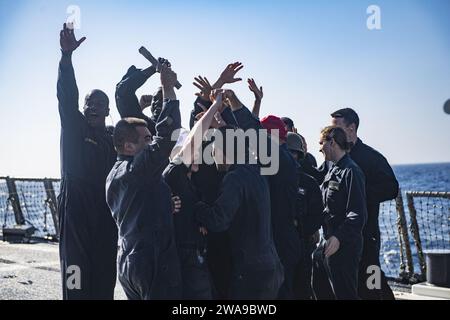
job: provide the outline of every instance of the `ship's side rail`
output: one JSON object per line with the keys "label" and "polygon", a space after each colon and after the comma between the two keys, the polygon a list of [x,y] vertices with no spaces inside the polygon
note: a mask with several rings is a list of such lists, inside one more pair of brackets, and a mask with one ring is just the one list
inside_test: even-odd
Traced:
{"label": "ship's side rail", "polygon": [[[414,244],[415,254],[413,257],[418,259],[412,265],[418,265],[418,272],[419,280],[426,280],[426,264],[424,252],[428,251],[443,250],[450,250],[450,192],[442,192],[408,191],[406,193],[407,205],[410,219],[409,228]],[[416,269],[410,271],[413,275]]]}
{"label": "ship's side rail", "polygon": [[[424,251],[434,249],[450,249],[450,192],[430,192],[408,191],[400,192],[395,200],[385,202],[380,205],[379,221],[381,233],[380,261],[383,270],[391,280],[406,283],[413,283],[425,280],[426,274],[426,267]],[[30,225],[36,228],[34,238],[57,240],[59,232],[59,226],[57,210],[57,199],[59,192],[60,180],[47,178],[37,179],[0,177],[0,224],[5,228],[10,228],[16,225]]]}
{"label": "ship's side rail", "polygon": [[59,226],[57,210],[57,196],[59,193],[59,180],[47,178],[41,179],[20,178],[0,177],[0,223],[2,228],[11,228],[17,225],[28,225],[33,226],[36,230],[33,237],[39,238],[56,240],[59,233]]}

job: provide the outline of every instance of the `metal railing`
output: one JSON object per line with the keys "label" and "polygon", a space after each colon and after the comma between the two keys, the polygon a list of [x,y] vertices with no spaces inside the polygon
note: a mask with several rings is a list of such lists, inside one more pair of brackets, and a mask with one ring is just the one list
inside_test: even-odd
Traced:
{"label": "metal railing", "polygon": [[0,177],[0,221],[3,228],[27,224],[36,228],[35,237],[39,238],[56,240],[59,233],[59,224],[58,219],[56,193],[53,185],[59,183],[59,179],[38,179],[20,178]]}
{"label": "metal railing", "polygon": [[[379,218],[381,234],[381,252],[380,257],[382,268],[390,278],[400,282],[411,283],[425,280],[426,274],[426,266],[424,252],[428,249],[450,249],[450,192],[428,192],[406,191],[406,205],[401,191],[395,200],[385,202],[381,204]],[[16,224],[28,224],[36,228],[35,237],[56,240],[59,233],[59,225],[57,209],[57,196],[59,192],[59,179],[18,179],[7,177],[0,177],[0,221],[4,227],[11,227]]]}
{"label": "metal railing", "polygon": [[414,242],[420,270],[419,280],[426,280],[426,263],[424,253],[426,250],[437,249],[450,249],[450,192],[428,192],[408,191],[406,193],[408,208],[410,216],[410,229]]}

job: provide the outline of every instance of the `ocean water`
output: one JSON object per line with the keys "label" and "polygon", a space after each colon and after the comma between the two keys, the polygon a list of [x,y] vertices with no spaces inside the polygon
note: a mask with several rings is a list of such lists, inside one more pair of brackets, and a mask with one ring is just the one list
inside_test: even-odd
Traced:
{"label": "ocean water", "polygon": [[450,163],[440,163],[436,164],[403,165],[392,166],[401,188],[405,191],[445,191],[450,192]]}
{"label": "ocean water", "polygon": [[[416,245],[410,229],[411,221],[405,194],[408,191],[421,191],[450,192],[450,163],[439,163],[437,164],[399,165],[393,167],[402,192],[405,212],[408,228],[408,233],[410,245],[413,257],[414,273],[420,273],[420,269]],[[422,247],[424,251],[432,249],[450,249],[450,200],[441,198],[418,197],[414,199],[414,206],[417,212],[417,219]],[[401,260],[397,224],[397,213],[394,200],[382,204],[380,210],[381,251],[380,256],[382,267],[386,274],[392,277],[397,277],[399,273]]]}

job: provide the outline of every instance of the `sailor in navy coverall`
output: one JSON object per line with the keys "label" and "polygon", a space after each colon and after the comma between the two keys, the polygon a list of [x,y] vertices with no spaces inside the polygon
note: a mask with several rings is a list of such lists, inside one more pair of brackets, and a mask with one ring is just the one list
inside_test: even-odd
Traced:
{"label": "sailor in navy coverall", "polygon": [[179,103],[175,95],[174,88],[176,81],[176,74],[164,65],[161,71],[161,80],[163,88],[164,104],[156,125],[156,135],[152,139],[145,120],[134,118],[127,118],[120,121],[116,126],[114,137],[115,146],[119,154],[118,158],[107,179],[106,187],[107,201],[119,229],[119,246],[118,267],[119,279],[129,299],[181,299],[181,279],[178,259],[174,236],[172,209],[171,190],[162,177],[162,173],[167,163],[171,151],[175,144],[172,133],[181,126]]}
{"label": "sailor in navy coverall", "polygon": [[[358,299],[358,271],[363,245],[362,231],[367,219],[367,214],[364,175],[361,170],[350,157],[347,152],[350,146],[346,139],[345,132],[339,127],[327,127],[322,131],[321,142],[321,150],[325,156],[325,160],[331,161],[333,164],[326,176],[321,188],[324,202],[324,222],[323,227],[324,239],[314,254],[314,263],[315,271],[322,263],[327,272],[333,295],[335,299]],[[317,298],[322,298],[321,292],[322,288],[315,288]]]}
{"label": "sailor in navy coverall", "polygon": [[[72,53],[86,38],[76,41],[73,30],[64,25],[60,38],[62,55],[59,67],[57,89],[58,105],[61,122],[61,187],[58,199],[58,209],[60,232],[59,241],[63,294],[63,299],[113,299],[116,279],[117,229],[106,202],[104,188],[106,178],[115,161],[116,153],[113,146],[112,129],[105,127],[105,118],[109,113],[109,100],[105,93],[99,90],[93,90],[85,98],[84,114],[80,113],[78,104],[79,94],[72,64]],[[80,271],[79,277],[80,283],[72,282],[73,274]]]}
{"label": "sailor in navy coverall", "polygon": [[270,212],[270,199],[268,183],[265,178],[260,175],[260,168],[256,165],[242,165],[230,165],[220,188],[219,197],[212,206],[201,202],[197,204],[195,210],[198,221],[204,225],[211,232],[221,232],[229,229],[232,255],[232,266],[231,299],[275,299],[283,280],[282,266],[275,248],[272,236],[272,230]]}
{"label": "sailor in navy coverall", "polygon": [[[138,69],[134,66],[131,66],[116,87],[115,97],[117,108],[121,117],[121,118],[132,117],[143,119],[148,123],[148,127],[153,136],[155,133],[155,123],[160,115],[163,103],[162,89],[160,86],[153,96],[143,96],[139,101],[136,95],[136,91],[153,75],[156,73],[156,69],[153,65],[143,70]],[[151,107],[152,116],[150,117],[146,116],[142,111],[149,106]],[[171,66],[169,61],[160,57],[158,60],[160,64],[164,64],[169,67]],[[143,101],[144,97],[149,97],[149,101]]]}
{"label": "sailor in navy coverall", "polygon": [[397,198],[399,190],[399,185],[394,173],[386,158],[379,152],[367,145],[357,136],[357,132],[359,125],[359,117],[353,109],[345,108],[336,111],[331,114],[333,123],[346,131],[348,140],[354,143],[350,152],[351,157],[364,173],[366,180],[366,203],[368,214],[367,222],[363,232],[364,241],[363,250],[359,273],[359,286],[358,291],[360,298],[368,300],[393,300],[395,299],[392,291],[388,284],[385,274],[381,270],[381,288],[368,288],[367,281],[371,273],[367,270],[369,266],[376,266],[380,267],[380,248],[381,244],[380,235],[380,229],[378,220],[380,203]]}
{"label": "sailor in navy coverall", "polygon": [[[205,226],[209,232],[221,232],[229,230],[232,264],[231,299],[275,299],[283,280],[283,269],[273,242],[271,217],[270,194],[267,179],[260,174],[260,165],[236,164],[236,160],[226,156],[225,148],[221,148],[214,144],[214,158],[219,169],[226,172],[221,184],[218,199],[211,205],[200,201],[195,208],[197,220]],[[249,150],[238,150],[243,153]],[[225,130],[222,135],[225,139]]]}
{"label": "sailor in navy coverall", "polygon": [[200,225],[195,218],[194,206],[200,199],[198,192],[191,180],[191,168],[180,161],[174,160],[168,165],[163,173],[163,177],[172,190],[172,193],[180,198],[182,203],[181,210],[175,214],[174,218],[175,232],[175,238],[179,256],[182,280],[182,299],[193,300],[203,300],[212,299],[212,290],[208,265],[206,261],[207,245],[205,236],[199,230]]}

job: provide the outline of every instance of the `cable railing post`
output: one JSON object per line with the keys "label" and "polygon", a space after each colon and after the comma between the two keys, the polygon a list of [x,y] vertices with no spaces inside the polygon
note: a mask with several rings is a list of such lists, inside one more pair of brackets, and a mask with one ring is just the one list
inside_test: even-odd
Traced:
{"label": "cable railing post", "polygon": [[414,274],[414,266],[411,249],[409,238],[407,225],[404,206],[402,192],[400,189],[397,198],[395,199],[396,203],[396,210],[398,215],[397,220],[397,224],[400,243],[400,246],[402,263],[404,263],[403,251],[403,247],[404,247],[406,258],[408,278],[411,278]]}
{"label": "cable railing post", "polygon": [[25,224],[25,220],[20,204],[20,200],[18,196],[17,189],[15,184],[15,180],[9,177],[6,177],[6,182],[8,190],[9,195],[8,199],[13,209],[14,214],[15,218],[16,224],[21,225]]}
{"label": "cable railing post", "polygon": [[55,192],[53,186],[52,180],[46,178],[45,180],[44,178],[44,185],[47,197],[46,203],[47,203],[50,209],[55,229],[57,237],[59,234],[59,219],[57,211],[57,202]]}
{"label": "cable railing post", "polygon": [[417,256],[418,256],[421,273],[421,278],[424,279],[426,278],[426,263],[423,251],[419,232],[419,228],[417,220],[417,213],[414,204],[413,192],[407,192],[406,194],[407,198],[408,208],[411,220],[410,228],[417,250]]}

